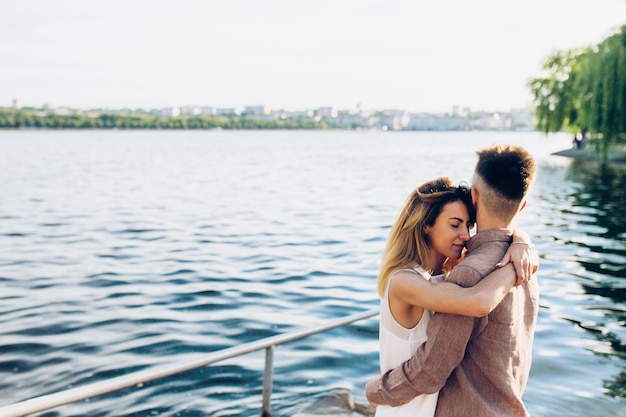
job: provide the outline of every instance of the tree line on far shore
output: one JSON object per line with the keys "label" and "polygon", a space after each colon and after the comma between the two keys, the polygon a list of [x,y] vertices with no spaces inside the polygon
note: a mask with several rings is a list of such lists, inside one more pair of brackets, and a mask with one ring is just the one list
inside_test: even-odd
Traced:
{"label": "tree line on far shore", "polygon": [[42,114],[34,109],[24,109],[0,108],[0,128],[38,128],[61,129],[196,129],[328,129],[326,121],[316,121],[309,118],[264,120],[237,116],[188,116],[166,117],[147,114],[130,114],[102,113],[94,117],[83,114],[71,114],[67,115],[51,114]]}
{"label": "tree line on far shore", "polygon": [[594,47],[582,48],[555,52],[545,60],[543,67],[544,76],[530,79],[529,86],[534,96],[538,130],[545,132],[557,132],[564,129],[574,135],[583,132],[590,132],[592,143],[600,153],[602,163],[606,163],[609,149],[616,145],[621,146],[626,144],[626,25],[624,25]]}

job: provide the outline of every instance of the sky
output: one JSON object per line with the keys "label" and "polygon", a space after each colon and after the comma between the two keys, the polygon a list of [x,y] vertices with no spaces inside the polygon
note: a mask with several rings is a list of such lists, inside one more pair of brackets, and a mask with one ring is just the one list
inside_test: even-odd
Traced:
{"label": "sky", "polygon": [[539,76],[543,60],[554,51],[596,45],[626,22],[626,0],[179,0],[175,1],[153,0],[1,0],[0,5],[0,106],[11,106],[16,99],[21,106],[66,106],[79,109],[110,108],[150,109],[177,106],[243,107],[254,104],[294,111],[333,105],[339,109],[397,109],[418,112],[450,112],[455,105],[483,111],[504,111],[529,105],[532,99],[527,84],[529,78]]}

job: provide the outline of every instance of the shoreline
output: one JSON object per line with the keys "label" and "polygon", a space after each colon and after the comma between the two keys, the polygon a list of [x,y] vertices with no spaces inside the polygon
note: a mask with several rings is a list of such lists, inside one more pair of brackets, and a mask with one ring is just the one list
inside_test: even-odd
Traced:
{"label": "shoreline", "polygon": [[[554,152],[551,155],[561,156],[571,158],[578,161],[600,163],[600,157],[594,150],[587,147],[581,149],[573,147],[572,148]],[[622,148],[617,148],[609,151],[607,159],[607,163],[610,164],[622,165],[626,166],[626,150]]]}

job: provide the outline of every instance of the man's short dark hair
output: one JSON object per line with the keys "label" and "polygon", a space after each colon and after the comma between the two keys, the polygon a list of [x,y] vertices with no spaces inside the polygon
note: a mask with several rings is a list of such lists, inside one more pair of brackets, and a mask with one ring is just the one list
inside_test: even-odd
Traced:
{"label": "man's short dark hair", "polygon": [[517,201],[524,199],[534,180],[535,172],[535,162],[531,155],[521,147],[509,145],[495,145],[490,147],[482,149],[477,152],[478,160],[474,171],[485,181],[485,183],[503,197],[510,200]]}

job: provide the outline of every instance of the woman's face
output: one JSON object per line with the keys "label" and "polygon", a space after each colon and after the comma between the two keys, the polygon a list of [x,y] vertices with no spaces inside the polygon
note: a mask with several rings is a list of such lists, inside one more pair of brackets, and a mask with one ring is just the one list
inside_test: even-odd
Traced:
{"label": "woman's face", "polygon": [[436,259],[436,265],[440,265],[444,262],[446,258],[459,259],[465,246],[465,242],[469,240],[469,230],[470,220],[468,211],[464,203],[460,201],[454,201],[445,205],[432,226],[426,226],[426,232],[430,239],[430,243],[435,253]]}

